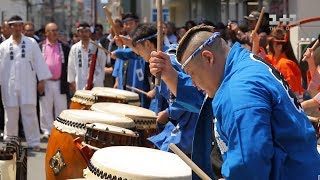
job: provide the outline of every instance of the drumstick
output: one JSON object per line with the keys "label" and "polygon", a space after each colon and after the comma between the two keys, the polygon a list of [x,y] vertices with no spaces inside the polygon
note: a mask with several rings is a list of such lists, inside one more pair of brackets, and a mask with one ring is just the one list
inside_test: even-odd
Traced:
{"label": "drumstick", "polygon": [[316,123],[318,123],[320,119],[315,117],[309,116],[307,116],[310,121]]}
{"label": "drumstick", "polygon": [[128,85],[126,85],[126,88],[130,89],[143,94],[146,95],[147,95],[147,92],[144,91],[134,87],[132,87]]}
{"label": "drumstick", "polygon": [[197,165],[182,152],[175,144],[171,143],[170,144],[169,146],[172,151],[177,155],[192,169],[201,179],[210,180],[212,179],[200,169]]}
{"label": "drumstick", "polygon": [[[162,51],[163,43],[163,32],[162,11],[162,0],[157,0],[157,52]],[[161,74],[161,72],[160,72],[156,74],[155,83],[156,86],[160,86]]]}
{"label": "drumstick", "polygon": [[110,55],[111,53],[111,52],[101,46],[93,41],[90,41],[90,43],[91,43],[97,47],[105,52]]}
{"label": "drumstick", "polygon": [[[311,48],[311,50],[315,50],[319,44],[319,39],[317,40],[316,41]],[[307,60],[305,59],[308,57],[304,55],[303,59],[301,60],[303,61]]]}
{"label": "drumstick", "polygon": [[113,31],[115,36],[119,36],[119,33],[115,27],[115,25],[112,18],[111,14],[107,7],[108,6],[104,6],[103,8],[105,13],[110,25],[111,25]]}
{"label": "drumstick", "polygon": [[262,7],[259,17],[259,18],[256,25],[254,30],[253,33],[257,33],[260,27],[262,20],[265,10],[265,7]]}

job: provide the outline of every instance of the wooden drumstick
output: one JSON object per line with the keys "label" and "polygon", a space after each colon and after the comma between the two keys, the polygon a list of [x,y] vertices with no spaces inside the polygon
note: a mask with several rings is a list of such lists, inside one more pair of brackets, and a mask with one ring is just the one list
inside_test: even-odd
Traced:
{"label": "wooden drumstick", "polygon": [[109,54],[110,56],[111,52],[101,46],[93,41],[90,41],[90,43],[91,43],[97,47],[98,48],[102,50],[108,54]]}
{"label": "wooden drumstick", "polygon": [[265,7],[262,7],[259,17],[259,18],[256,25],[254,30],[253,33],[257,33],[259,29],[262,22],[263,16],[265,11]]}
{"label": "wooden drumstick", "polygon": [[[162,7],[162,0],[157,0],[157,52],[162,51],[163,43],[163,31],[162,12],[163,8]],[[160,86],[161,74],[160,72],[156,74],[155,83],[156,86]]]}
{"label": "wooden drumstick", "polygon": [[[317,40],[316,41],[311,48],[313,51],[318,47],[319,43],[319,39]],[[303,59],[301,60],[304,61],[305,61],[307,57],[307,56],[304,55]]]}
{"label": "wooden drumstick", "polygon": [[174,144],[172,143],[171,142],[169,146],[170,148],[170,149],[184,161],[201,179],[207,180],[211,180],[211,178],[204,172],[190,159]]}
{"label": "wooden drumstick", "polygon": [[143,94],[146,95],[147,95],[147,92],[144,91],[134,87],[132,87],[128,85],[126,85],[126,88],[130,89]]}
{"label": "wooden drumstick", "polygon": [[104,6],[103,8],[109,23],[111,26],[115,36],[119,36],[119,33],[115,27],[115,25],[112,18],[111,13],[108,9],[107,6]]}

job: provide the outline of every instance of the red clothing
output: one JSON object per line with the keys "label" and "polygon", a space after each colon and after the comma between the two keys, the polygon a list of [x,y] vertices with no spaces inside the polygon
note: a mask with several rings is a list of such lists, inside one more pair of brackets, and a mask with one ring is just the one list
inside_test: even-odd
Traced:
{"label": "red clothing", "polygon": [[282,75],[286,81],[289,85],[291,89],[295,92],[299,92],[299,94],[301,94],[305,91],[304,90],[302,87],[302,77],[301,72],[298,65],[294,62],[288,59],[284,52],[276,59],[271,55],[266,55],[265,58],[268,62],[274,66]]}

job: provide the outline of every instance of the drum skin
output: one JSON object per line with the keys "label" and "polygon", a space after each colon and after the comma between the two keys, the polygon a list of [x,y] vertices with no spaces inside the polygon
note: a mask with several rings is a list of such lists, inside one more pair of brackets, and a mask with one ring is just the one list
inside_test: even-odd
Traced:
{"label": "drum skin", "polygon": [[[63,132],[60,131],[55,128],[53,128],[52,132],[49,139],[46,154],[45,166],[46,172],[46,179],[49,180],[63,180],[73,178],[83,178],[83,171],[87,166],[87,164],[83,157],[82,157],[81,153],[74,143],[73,140],[79,136],[74,135]],[[55,176],[53,169],[51,168],[49,163],[51,158],[55,155],[59,148],[61,152],[66,166],[56,175]]]}

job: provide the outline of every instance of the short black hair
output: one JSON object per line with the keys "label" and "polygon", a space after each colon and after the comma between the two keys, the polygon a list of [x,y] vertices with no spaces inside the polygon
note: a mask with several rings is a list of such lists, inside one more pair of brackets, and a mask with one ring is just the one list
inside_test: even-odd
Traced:
{"label": "short black hair", "polygon": [[78,25],[77,29],[79,27],[89,27],[90,29],[90,25],[86,22],[82,22]]}
{"label": "short black hair", "polygon": [[14,16],[13,16],[8,20],[9,22],[12,21],[22,21],[22,18],[20,16],[16,15]]}
{"label": "short black hair", "polygon": [[181,39],[177,48],[176,56],[179,63],[180,62],[181,62],[182,57],[192,38],[193,37],[198,33],[202,31],[209,32],[214,32],[214,27],[210,26],[202,25],[197,25],[199,26],[195,26],[188,30],[185,34]]}
{"label": "short black hair", "polygon": [[95,30],[97,28],[101,28],[99,29],[103,30],[103,25],[98,23],[99,24],[95,24],[94,28],[95,26]]}
{"label": "short black hair", "polygon": [[[147,23],[141,23],[143,24],[139,24],[135,30],[131,33],[130,34],[131,39],[132,37],[132,43],[134,47],[136,45],[136,41],[140,40],[140,39],[148,37],[153,35],[157,33],[157,28],[155,24]],[[147,39],[152,43],[153,43],[156,48],[157,46],[157,37],[152,37],[154,38]]]}
{"label": "short black hair", "polygon": [[132,13],[128,13],[124,15],[122,19],[122,22],[125,22],[131,20],[139,21],[139,17],[136,15]]}

